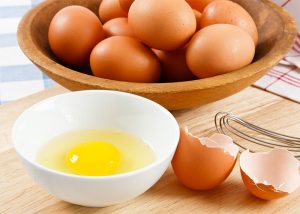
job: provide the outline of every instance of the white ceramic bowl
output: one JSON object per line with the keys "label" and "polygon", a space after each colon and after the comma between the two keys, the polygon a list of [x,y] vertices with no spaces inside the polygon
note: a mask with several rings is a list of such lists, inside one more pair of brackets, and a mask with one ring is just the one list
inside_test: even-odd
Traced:
{"label": "white ceramic bowl", "polygon": [[[84,206],[99,207],[107,206],[126,201],[138,196],[147,190],[156,183],[166,170],[172,158],[177,146],[179,138],[179,128],[174,116],[161,106],[145,98],[123,92],[109,91],[99,91],[93,90],[67,93],[47,99],[33,106],[27,110],[18,118],[13,127],[12,134],[12,138],[15,149],[20,156],[28,172],[34,179],[38,183],[47,191],[57,197],[65,201]],[[153,148],[157,157],[155,162],[150,165],[139,170],[124,174],[109,176],[99,176],[93,177],[72,175],[59,172],[43,167],[36,162],[36,156],[40,146],[59,134],[72,130],[82,128],[109,128],[126,131],[135,135],[141,138]]]}

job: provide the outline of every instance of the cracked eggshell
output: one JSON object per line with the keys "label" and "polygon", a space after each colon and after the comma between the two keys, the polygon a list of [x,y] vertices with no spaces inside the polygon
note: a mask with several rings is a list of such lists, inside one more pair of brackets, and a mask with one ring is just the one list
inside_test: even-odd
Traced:
{"label": "cracked eggshell", "polygon": [[252,153],[247,150],[242,153],[240,157],[240,169],[242,178],[245,185],[250,192],[255,196],[262,199],[269,200],[277,199],[286,196],[295,191],[299,187],[300,183],[300,176],[299,172],[300,162],[294,157],[292,153],[284,149],[276,148],[268,152]]}
{"label": "cracked eggshell", "polygon": [[172,161],[172,166],[175,174],[182,184],[189,188],[199,190],[204,190],[213,188],[220,184],[228,177],[235,165],[239,150],[230,137],[220,134],[215,134],[208,138],[207,137],[201,138],[196,137],[189,133],[187,129],[181,128],[180,140],[176,151]]}

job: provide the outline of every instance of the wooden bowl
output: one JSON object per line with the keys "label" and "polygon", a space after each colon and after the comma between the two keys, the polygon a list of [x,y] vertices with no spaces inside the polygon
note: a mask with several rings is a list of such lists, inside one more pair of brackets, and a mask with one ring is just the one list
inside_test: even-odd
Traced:
{"label": "wooden bowl", "polygon": [[50,22],[54,15],[62,8],[72,4],[81,5],[90,9],[96,14],[101,0],[70,0],[66,1],[56,0],[47,0],[35,7],[25,15],[19,25],[18,32],[18,38],[19,44],[26,56],[46,74],[51,78],[63,86],[71,90],[103,89],[123,91],[140,95],[151,99],[171,110],[188,108],[209,103],[224,98],[237,92],[248,86],[257,80],[281,60],[288,51],[293,43],[296,33],[296,27],[295,22],[291,16],[282,8],[267,0],[233,0],[245,8],[252,16],[258,28],[259,35],[259,39],[255,57],[253,63],[241,69],[225,74],[209,78],[183,82],[169,83],[133,83],[110,80],[97,77],[75,71],[60,64],[49,48],[47,35]]}

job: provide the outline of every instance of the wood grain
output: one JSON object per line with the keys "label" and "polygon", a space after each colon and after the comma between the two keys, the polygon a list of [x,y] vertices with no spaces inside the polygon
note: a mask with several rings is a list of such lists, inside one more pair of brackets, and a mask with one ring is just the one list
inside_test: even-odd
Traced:
{"label": "wood grain", "polygon": [[172,83],[130,83],[104,79],[78,72],[64,66],[58,61],[50,50],[47,38],[48,27],[51,20],[58,10],[71,4],[78,4],[89,8],[97,14],[97,8],[102,0],[70,0],[66,1],[56,0],[48,0],[34,8],[27,14],[23,17],[18,29],[18,40],[21,48],[28,58],[50,77],[65,87],[71,90],[100,89],[108,89],[128,92],[144,96],[157,102],[169,109],[181,109],[198,106],[218,100],[233,94],[243,89],[253,83],[279,62],[288,51],[293,42],[296,32],[296,27],[295,22],[291,16],[280,7],[268,0],[233,0],[240,4],[251,14],[255,21],[258,29],[259,39],[255,59],[253,63],[239,70],[229,73],[213,77],[191,81]]}
{"label": "wood grain", "polygon": [[[139,197],[126,203],[104,208],[88,208],[69,204],[51,196],[34,183],[22,168],[21,162],[12,147],[10,140],[10,131],[15,120],[20,113],[33,104],[45,98],[68,91],[60,86],[11,103],[0,106],[0,214],[52,213],[83,213],[87,214],[106,213],[265,213],[300,213],[300,190],[283,199],[276,201],[268,202],[257,199],[248,193],[242,182],[237,164],[232,174],[221,186],[209,191],[192,191],[183,187],[177,180],[170,168],[155,186]],[[188,125],[192,133],[198,136],[204,136],[214,132],[213,116],[219,111],[227,111],[238,115],[260,126],[287,134],[299,136],[300,124],[300,105],[290,101],[251,87],[239,93],[217,102],[189,110],[173,111],[173,113],[181,125]]]}

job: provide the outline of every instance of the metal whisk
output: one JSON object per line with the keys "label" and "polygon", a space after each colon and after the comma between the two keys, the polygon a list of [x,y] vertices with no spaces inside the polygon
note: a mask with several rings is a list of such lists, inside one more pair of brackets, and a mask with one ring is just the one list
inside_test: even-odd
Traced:
{"label": "metal whisk", "polygon": [[[251,143],[255,145],[257,151],[258,145],[262,149],[278,147],[284,148],[294,153],[296,158],[300,159],[300,138],[286,135],[278,133],[259,127],[244,120],[236,116],[226,112],[220,112],[215,115],[215,126],[218,132],[230,136],[234,139],[234,143],[239,146],[242,151],[248,149],[252,151],[256,151],[253,149],[251,149]],[[236,140],[236,137],[243,139],[249,142],[247,147],[238,142],[240,140]]]}

